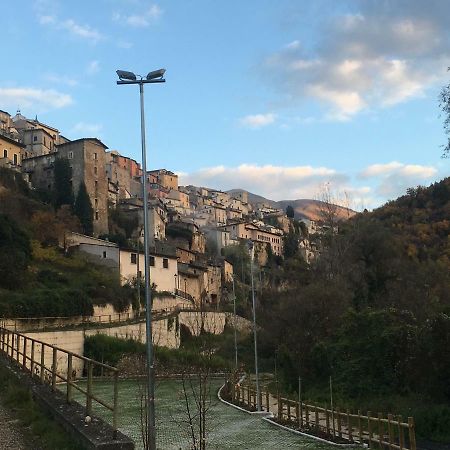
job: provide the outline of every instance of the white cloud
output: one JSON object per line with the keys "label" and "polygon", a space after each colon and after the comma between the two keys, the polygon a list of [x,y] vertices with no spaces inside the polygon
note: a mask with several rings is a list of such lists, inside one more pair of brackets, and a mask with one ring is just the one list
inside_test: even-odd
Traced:
{"label": "white cloud", "polygon": [[94,137],[98,135],[102,130],[103,126],[100,124],[89,123],[83,122],[78,122],[72,127],[71,132],[77,135],[80,135]]}
{"label": "white cloud", "polygon": [[44,110],[61,108],[69,105],[73,103],[72,97],[68,94],[61,93],[52,89],[41,89],[25,87],[16,87],[12,88],[0,88],[0,103],[6,107],[20,108],[31,107],[35,110],[46,111]]}
{"label": "white cloud", "polygon": [[78,38],[84,39],[94,44],[106,38],[101,32],[87,24],[81,24],[71,18],[66,19],[62,19],[55,14],[47,14],[47,10],[52,8],[45,6],[45,2],[38,2],[36,7],[37,13],[37,19],[40,25],[50,26],[56,30],[60,30],[65,31]]}
{"label": "white cloud", "polygon": [[86,69],[86,73],[90,75],[93,75],[99,72],[100,68],[100,66],[99,61],[95,60],[94,60],[90,62],[89,63]]}
{"label": "white cloud", "polygon": [[297,166],[292,167],[272,165],[244,164],[233,167],[229,167],[222,165],[200,169],[190,173],[184,172],[178,172],[181,186],[191,184],[225,190],[240,188],[244,189],[272,200],[282,200],[306,198],[319,198],[325,187],[330,190],[338,203],[344,206],[349,205],[351,209],[361,210],[365,208],[373,208],[406,193],[407,188],[419,185],[426,185],[439,178],[439,172],[435,167],[401,163],[396,161],[386,163],[375,164],[367,167],[358,174],[346,174],[329,167]]}
{"label": "white cloud", "polygon": [[292,167],[287,167],[271,165],[243,164],[236,167],[217,166],[198,170],[190,174],[180,173],[180,184],[193,184],[213,187],[226,190],[234,188],[242,188],[274,200],[301,198],[313,198],[317,196],[324,183],[330,183],[338,188],[346,186],[348,180],[347,176],[327,167],[298,166]]}
{"label": "white cloud", "polygon": [[44,79],[49,82],[57,84],[60,84],[72,87],[78,85],[78,80],[74,78],[66,76],[67,75],[61,75],[53,73],[49,73],[44,75]]}
{"label": "white cloud", "polygon": [[82,25],[76,22],[72,19],[68,19],[58,24],[58,27],[64,30],[66,30],[73,35],[81,38],[86,39],[93,43],[96,43],[105,38],[100,32],[93,28],[88,25]]}
{"label": "white cloud", "polygon": [[315,48],[304,48],[295,40],[267,57],[261,68],[262,75],[284,95],[285,101],[292,103],[300,102],[307,98],[315,99],[325,106],[325,117],[337,120],[347,120],[364,111],[392,106],[412,98],[426,95],[428,89],[444,82],[447,76],[446,71],[450,57],[449,41],[450,33],[447,24],[450,19],[450,9],[438,0],[426,2],[407,0],[380,2],[360,2],[356,0],[349,0],[348,5],[352,12],[345,14],[335,13],[331,20],[317,24],[314,33],[320,37]]}
{"label": "white cloud", "polygon": [[271,113],[263,114],[248,115],[244,117],[239,120],[240,124],[252,128],[260,128],[272,124],[275,120],[275,115]]}
{"label": "white cloud", "polygon": [[163,12],[161,8],[156,4],[152,4],[143,11],[133,14],[125,14],[117,12],[113,14],[113,20],[120,23],[133,27],[140,28],[149,26],[153,23],[158,19],[159,19]]}
{"label": "white cloud", "polygon": [[382,176],[386,176],[394,174],[402,176],[413,176],[419,179],[425,179],[436,175],[437,169],[431,166],[416,165],[410,164],[405,164],[395,161],[383,164],[372,164],[362,171],[360,175],[364,178]]}
{"label": "white cloud", "polygon": [[406,164],[395,161],[387,163],[370,165],[359,174],[362,179],[371,179],[376,185],[375,191],[380,199],[392,199],[404,194],[409,187],[415,187],[418,185],[429,184],[438,174],[437,167],[412,164]]}

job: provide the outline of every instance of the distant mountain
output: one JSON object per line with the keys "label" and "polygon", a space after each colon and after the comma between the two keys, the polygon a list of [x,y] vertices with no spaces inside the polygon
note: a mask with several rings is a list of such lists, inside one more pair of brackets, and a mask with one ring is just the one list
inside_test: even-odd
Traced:
{"label": "distant mountain", "polygon": [[[321,212],[323,209],[323,202],[317,200],[309,199],[284,200],[278,201],[274,201],[252,193],[247,191],[248,193],[249,202],[254,205],[260,204],[264,204],[272,207],[281,209],[285,211],[287,206],[290,205],[294,208],[295,218],[302,219],[314,220],[316,221],[321,219]],[[353,216],[356,212],[345,207],[337,206],[336,212],[338,216],[338,220],[345,220]],[[230,194],[235,194],[243,189],[234,189],[227,191]]]}

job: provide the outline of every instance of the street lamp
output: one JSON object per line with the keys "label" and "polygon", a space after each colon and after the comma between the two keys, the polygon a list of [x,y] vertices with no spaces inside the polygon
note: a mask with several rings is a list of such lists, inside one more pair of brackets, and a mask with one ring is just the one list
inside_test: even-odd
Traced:
{"label": "street lamp", "polygon": [[256,385],[257,405],[257,411],[261,411],[261,410],[259,379],[258,361],[257,342],[256,314],[255,296],[253,267],[254,253],[254,244],[250,239],[247,244],[250,252],[251,276],[252,299],[253,315],[253,324],[254,344],[255,366]]}
{"label": "street lamp", "polygon": [[140,100],[141,132],[142,162],[143,176],[143,202],[144,224],[145,286],[146,314],[146,341],[147,363],[147,437],[146,440],[149,450],[156,450],[155,408],[154,399],[154,365],[152,335],[151,291],[150,284],[149,247],[148,199],[147,184],[146,155],[145,123],[144,108],[144,84],[149,83],[160,83],[165,82],[164,75],[165,69],[149,72],[145,78],[128,71],[117,70],[116,72],[119,78],[118,85],[127,84],[139,84]]}
{"label": "street lamp", "polygon": [[233,298],[233,307],[234,319],[233,323],[234,327],[234,337],[235,357],[235,369],[237,372],[238,368],[238,358],[237,339],[236,318],[236,304],[235,285],[235,281],[234,274],[233,272],[232,278]]}

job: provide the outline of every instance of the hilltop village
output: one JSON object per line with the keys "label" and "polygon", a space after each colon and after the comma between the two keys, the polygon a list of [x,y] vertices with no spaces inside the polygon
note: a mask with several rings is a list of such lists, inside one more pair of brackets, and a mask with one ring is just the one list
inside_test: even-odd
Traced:
{"label": "hilltop village", "polygon": [[[232,280],[233,266],[227,256],[227,249],[246,246],[249,240],[254,243],[256,263],[262,268],[271,259],[284,257],[286,237],[297,232],[294,244],[307,263],[319,252],[314,236],[321,232],[321,228],[312,220],[295,221],[293,212],[288,214],[266,202],[250,202],[248,191],[234,190],[228,193],[204,187],[178,185],[178,175],[166,169],[155,169],[147,172],[149,204],[150,243],[152,256],[150,260],[152,282],[156,291],[175,293],[197,303],[201,301],[218,306],[224,293],[224,286]],[[143,242],[142,191],[142,170],[139,163],[115,150],[110,150],[99,138],[85,138],[70,140],[63,136],[57,128],[23,116],[19,110],[15,116],[0,110],[0,166],[20,172],[31,189],[48,196],[55,190],[59,172],[57,161],[65,160],[70,167],[70,178],[74,198],[80,195],[80,186],[87,193],[92,213],[92,228],[90,232],[66,233],[59,244],[69,250],[79,250],[91,255],[95,261],[118,268],[123,282],[142,276],[144,264],[143,248],[138,245]],[[131,241],[139,244],[130,247]]]}

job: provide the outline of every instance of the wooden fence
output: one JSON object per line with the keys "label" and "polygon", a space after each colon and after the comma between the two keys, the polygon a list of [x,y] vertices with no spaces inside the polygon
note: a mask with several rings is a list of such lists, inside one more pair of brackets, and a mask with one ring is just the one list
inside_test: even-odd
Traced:
{"label": "wooden fence", "polygon": [[[326,405],[323,407],[270,394],[267,390],[260,390],[260,404],[262,409],[267,412],[271,412],[279,423],[328,439],[335,441],[363,444],[367,444],[369,448],[409,450],[416,450],[415,429],[414,420],[410,416],[406,423],[401,416],[395,416],[391,414],[384,416],[381,412],[374,416],[370,411],[364,416],[359,410],[356,415],[348,410],[342,411],[338,408],[329,409]],[[233,403],[242,405],[254,411],[257,407],[257,392],[253,385],[246,384],[236,385],[230,383],[230,393]]]}
{"label": "wooden fence", "polygon": [[[92,414],[92,407],[93,401],[112,412],[112,426],[114,430],[113,438],[116,438],[118,426],[118,381],[119,373],[118,369],[60,348],[1,327],[0,332],[0,352],[16,363],[33,378],[44,384],[50,384],[52,391],[56,391],[58,382],[64,382],[65,397],[68,404],[73,401],[73,390],[75,389],[82,393],[85,398],[85,410],[87,416]],[[112,404],[93,393],[94,377],[94,369],[100,370],[111,377],[113,382],[113,399]],[[86,377],[86,389],[82,388],[76,381],[75,360],[82,360]],[[50,366],[44,362],[50,358]]]}

